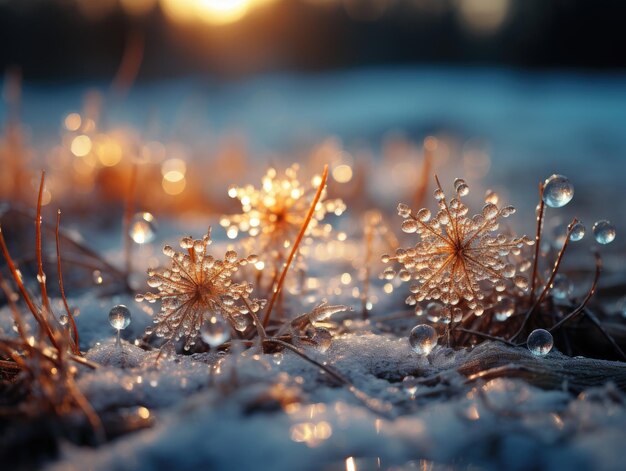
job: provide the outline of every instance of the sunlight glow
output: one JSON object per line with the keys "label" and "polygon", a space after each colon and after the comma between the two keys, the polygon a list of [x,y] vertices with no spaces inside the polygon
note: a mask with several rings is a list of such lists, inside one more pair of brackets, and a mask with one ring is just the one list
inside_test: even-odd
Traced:
{"label": "sunlight glow", "polygon": [[256,0],[160,0],[163,10],[170,19],[180,22],[199,21],[211,24],[227,24],[236,22],[245,16],[253,4],[263,3]]}

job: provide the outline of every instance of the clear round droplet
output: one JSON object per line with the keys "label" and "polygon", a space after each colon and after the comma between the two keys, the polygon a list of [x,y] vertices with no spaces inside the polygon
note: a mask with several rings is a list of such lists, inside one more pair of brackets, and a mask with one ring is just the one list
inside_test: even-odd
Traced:
{"label": "clear round droplet", "polygon": [[594,223],[592,230],[596,241],[601,244],[605,245],[611,243],[615,239],[616,235],[616,231],[614,226],[607,220],[601,220]]}
{"label": "clear round droplet", "polygon": [[200,335],[203,341],[212,348],[218,347],[230,339],[230,327],[227,322],[223,320],[220,316],[213,316],[203,322],[200,331]]}
{"label": "clear round droplet", "polygon": [[515,310],[515,303],[511,298],[505,297],[497,304],[493,311],[494,317],[498,322],[503,322],[510,318],[513,314]]}
{"label": "clear round droplet", "polygon": [[332,334],[326,329],[322,328],[318,328],[312,336],[312,340],[315,344],[315,348],[319,351],[323,353],[327,351],[330,347],[332,342]]}
{"label": "clear round droplet", "polygon": [[427,324],[419,324],[411,330],[409,337],[409,342],[412,349],[418,354],[424,356],[428,355],[437,344],[438,336],[436,330],[431,326]]}
{"label": "clear round droplet", "polygon": [[527,346],[529,350],[533,355],[540,356],[546,356],[551,350],[553,346],[553,337],[551,333],[546,330],[542,329],[537,329],[532,331],[527,340]]}
{"label": "clear round droplet", "polygon": [[148,212],[140,212],[135,214],[129,227],[129,235],[134,242],[140,245],[152,242],[156,236],[156,222],[154,216]]}
{"label": "clear round droplet", "polygon": [[128,308],[124,305],[116,305],[110,310],[108,318],[111,326],[117,330],[122,330],[126,328],[130,324],[131,320],[131,314]]}
{"label": "clear round droplet", "polygon": [[565,300],[569,298],[572,293],[573,289],[573,284],[567,276],[558,273],[555,277],[551,286],[551,292],[553,297],[558,300]]}
{"label": "clear round droplet", "polygon": [[99,285],[103,283],[103,278],[102,274],[100,270],[94,270],[92,274],[92,277],[94,284]]}
{"label": "clear round droplet", "polygon": [[577,222],[572,226],[570,236],[570,240],[573,241],[579,241],[583,239],[585,235],[586,231],[586,228],[584,224],[580,222]]}
{"label": "clear round droplet", "polygon": [[553,208],[559,208],[564,206],[572,200],[574,193],[574,187],[567,177],[554,174],[545,181],[543,195],[543,200],[545,204]]}

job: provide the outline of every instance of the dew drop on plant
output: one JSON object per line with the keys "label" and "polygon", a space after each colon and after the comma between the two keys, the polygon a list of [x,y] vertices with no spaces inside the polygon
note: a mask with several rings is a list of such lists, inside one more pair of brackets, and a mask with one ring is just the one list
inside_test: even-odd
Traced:
{"label": "dew drop on plant", "polygon": [[200,329],[200,334],[203,341],[212,348],[218,347],[230,339],[230,329],[228,324],[220,317],[214,316],[206,320],[205,320]]}
{"label": "dew drop on plant", "polygon": [[102,274],[100,270],[94,270],[92,274],[92,277],[94,284],[99,285],[103,283],[103,279]]}
{"label": "dew drop on plant", "polygon": [[510,318],[514,312],[515,308],[515,303],[511,298],[505,297],[497,304],[493,311],[494,317],[497,321],[503,322]]}
{"label": "dew drop on plant", "polygon": [[542,329],[537,329],[532,331],[527,340],[527,346],[529,350],[533,355],[540,356],[544,356],[548,354],[551,350],[553,346],[553,338],[551,333],[546,330]]}
{"label": "dew drop on plant", "polygon": [[272,360],[275,365],[280,365],[283,359],[283,353],[279,352],[272,354]]}
{"label": "dew drop on plant", "polygon": [[312,336],[312,340],[315,344],[317,350],[323,353],[327,351],[331,344],[332,340],[332,334],[326,329],[322,328],[318,328]]}
{"label": "dew drop on plant", "polygon": [[616,231],[614,226],[607,220],[602,220],[595,222],[592,228],[595,239],[598,243],[605,245],[611,243],[615,239],[616,235]]}
{"label": "dew drop on plant", "polygon": [[574,187],[567,177],[554,174],[545,181],[543,195],[543,200],[545,204],[553,208],[559,208],[564,206],[572,200],[574,193]]}
{"label": "dew drop on plant", "polygon": [[561,274],[557,274],[551,286],[551,292],[554,298],[560,300],[566,300],[571,295],[573,288],[572,282],[566,276]]}
{"label": "dew drop on plant", "polygon": [[585,235],[586,231],[586,228],[584,224],[580,222],[577,222],[572,226],[570,236],[570,240],[573,241],[579,241],[583,239]]}
{"label": "dew drop on plant", "polygon": [[412,349],[418,354],[424,356],[428,355],[437,344],[438,336],[436,330],[431,326],[427,324],[419,324],[411,330],[409,337],[409,342]]}
{"label": "dew drop on plant", "polygon": [[156,234],[156,222],[154,216],[148,212],[140,212],[135,214],[129,227],[129,235],[134,242],[138,244],[144,244],[152,242],[155,238]]}
{"label": "dew drop on plant", "polygon": [[403,377],[402,384],[403,388],[404,388],[412,399],[415,397],[415,393],[417,392],[417,387],[418,381],[414,376],[410,375]]}
{"label": "dew drop on plant", "polygon": [[124,305],[116,305],[110,310],[108,318],[111,326],[117,330],[122,330],[126,328],[130,324],[131,320],[131,314],[128,308]]}

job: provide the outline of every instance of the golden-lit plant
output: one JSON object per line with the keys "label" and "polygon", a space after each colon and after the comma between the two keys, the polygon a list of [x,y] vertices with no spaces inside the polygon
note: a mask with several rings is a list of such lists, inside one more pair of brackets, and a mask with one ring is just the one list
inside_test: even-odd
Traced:
{"label": "golden-lit plant", "polygon": [[[93,428],[97,440],[103,440],[102,425],[97,415],[75,384],[77,369],[73,363],[96,367],[80,355],[78,334],[72,313],[68,306],[63,285],[59,236],[60,210],[57,219],[56,242],[59,285],[65,313],[57,317],[53,311],[47,292],[42,253],[41,229],[42,219],[41,213],[44,184],[44,176],[42,172],[36,215],[36,241],[37,277],[42,301],[36,301],[30,293],[16,264],[9,251],[0,226],[0,249],[5,259],[11,276],[19,292],[19,296],[1,276],[0,286],[6,297],[17,331],[17,338],[0,338],[0,354],[5,358],[0,361],[0,370],[18,372],[20,384],[23,388],[26,399],[15,412],[33,416],[50,413],[61,419],[80,410]],[[27,328],[24,316],[19,309],[17,302],[21,297],[36,322],[36,331],[31,335]]]}
{"label": "golden-lit plant", "polygon": [[[148,270],[148,285],[159,291],[136,295],[136,300],[153,303],[160,299],[161,309],[154,319],[155,326],[154,332],[158,337],[162,337],[175,341],[185,338],[184,349],[188,350],[194,345],[203,323],[215,318],[220,318],[228,323],[235,329],[242,331],[251,324],[246,315],[255,316],[264,304],[264,300],[250,298],[253,288],[250,282],[235,283],[232,276],[243,266],[256,261],[257,257],[253,255],[241,259],[233,249],[226,252],[223,260],[216,259],[207,252],[207,248],[211,243],[211,228],[202,239],[195,240],[190,237],[184,237],[180,242],[180,247],[187,252],[177,252],[170,246],[165,246],[162,252],[172,260],[169,268],[153,269]],[[151,328],[146,334],[153,333]]]}
{"label": "golden-lit plant", "polygon": [[[256,188],[251,185],[240,187],[231,186],[228,192],[229,196],[240,201],[243,213],[223,217],[219,223],[225,227],[230,238],[235,238],[240,231],[259,239],[258,253],[273,250],[282,253],[283,248],[288,248],[304,222],[312,200],[322,179],[318,174],[312,178],[310,184],[302,183],[298,178],[299,165],[294,164],[281,174],[271,167],[262,179],[262,188]],[[306,236],[324,236],[331,228],[320,224],[328,212],[340,215],[345,209],[345,204],[339,199],[327,200],[325,187],[305,232]]]}
{"label": "golden-lit plant", "polygon": [[433,217],[430,210],[422,208],[415,214],[405,203],[398,206],[398,214],[405,219],[401,229],[407,233],[415,233],[421,238],[412,248],[398,248],[393,256],[386,255],[382,257],[384,262],[394,261],[402,265],[398,271],[391,267],[387,268],[382,275],[388,280],[397,276],[403,281],[413,281],[407,303],[421,310],[420,302],[427,300],[440,301],[446,308],[445,317],[459,320],[463,314],[482,315],[485,309],[484,298],[492,289],[500,293],[512,285],[525,290],[529,281],[517,272],[517,267],[507,258],[511,254],[518,254],[525,245],[532,245],[533,241],[524,236],[518,237],[493,233],[498,230],[500,219],[508,217],[516,211],[511,205],[500,209],[489,195],[480,214],[468,217],[468,208],[462,201],[462,197],[468,194],[469,188],[463,179],[455,179],[455,197],[448,201],[436,176],[437,183],[435,197],[438,202],[438,211]]}

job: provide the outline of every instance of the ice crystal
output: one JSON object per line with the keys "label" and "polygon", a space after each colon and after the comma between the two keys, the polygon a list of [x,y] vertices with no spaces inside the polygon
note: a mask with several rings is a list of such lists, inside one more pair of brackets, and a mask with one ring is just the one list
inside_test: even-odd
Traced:
{"label": "ice crystal", "polygon": [[[148,269],[148,285],[159,292],[136,295],[137,301],[146,301],[151,303],[161,300],[161,309],[154,319],[155,327],[153,331],[157,336],[175,340],[186,338],[184,347],[187,351],[194,345],[204,321],[215,318],[225,320],[234,328],[241,330],[242,318],[261,309],[266,301],[250,298],[254,286],[249,282],[235,283],[232,278],[239,268],[257,260],[256,256],[252,255],[241,259],[235,251],[230,250],[225,253],[224,260],[216,259],[207,252],[207,248],[211,243],[211,228],[202,239],[194,240],[189,236],[181,239],[180,246],[186,252],[176,252],[171,246],[165,246],[162,252],[172,260],[170,268]],[[247,326],[252,323],[245,319]],[[152,329],[146,332],[151,333]]]}
{"label": "ice crystal", "polygon": [[[228,193],[230,197],[238,199],[241,203],[243,213],[223,217],[219,223],[225,227],[230,238],[235,238],[239,232],[247,233],[251,236],[260,238],[259,250],[264,251],[268,249],[278,250],[283,247],[288,247],[302,226],[320,181],[320,176],[314,176],[309,184],[302,183],[298,178],[299,165],[294,164],[281,175],[274,168],[270,168],[262,179],[262,187],[257,189],[251,185],[240,187],[230,186]],[[330,231],[330,226],[320,224],[328,212],[339,215],[345,211],[345,204],[339,199],[325,200],[325,188],[305,235],[310,236],[320,236]]]}
{"label": "ice crystal", "polygon": [[462,197],[468,194],[469,188],[463,179],[455,179],[456,196],[448,201],[438,181],[434,196],[438,202],[438,211],[433,217],[428,209],[422,208],[416,214],[405,204],[398,204],[398,213],[404,220],[402,230],[407,233],[416,233],[421,239],[414,247],[397,249],[394,256],[383,255],[383,262],[396,261],[402,266],[399,272],[390,267],[384,271],[383,277],[389,280],[397,276],[403,281],[415,281],[410,288],[411,294],[407,299],[407,304],[414,305],[425,300],[438,300],[451,312],[455,305],[466,306],[476,315],[482,315],[485,309],[484,298],[492,292],[490,286],[502,294],[509,286],[526,289],[528,285],[527,279],[517,273],[517,268],[507,256],[519,254],[523,246],[534,244],[527,236],[517,237],[494,233],[499,227],[499,220],[513,214],[515,210],[511,205],[499,209],[492,194],[487,195],[481,214],[468,217],[468,208],[462,201]]}

